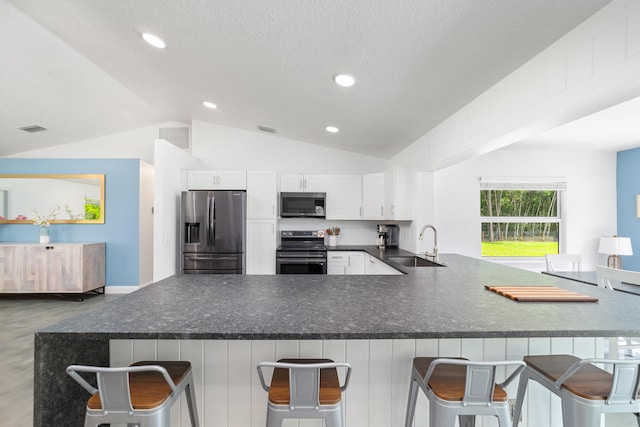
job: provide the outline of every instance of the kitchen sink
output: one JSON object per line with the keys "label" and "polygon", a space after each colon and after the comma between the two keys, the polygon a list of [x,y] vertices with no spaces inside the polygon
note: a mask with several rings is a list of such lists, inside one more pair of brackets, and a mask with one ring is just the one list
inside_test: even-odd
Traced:
{"label": "kitchen sink", "polygon": [[422,258],[418,257],[387,257],[385,259],[396,263],[403,266],[410,267],[441,267],[445,266],[445,265]]}

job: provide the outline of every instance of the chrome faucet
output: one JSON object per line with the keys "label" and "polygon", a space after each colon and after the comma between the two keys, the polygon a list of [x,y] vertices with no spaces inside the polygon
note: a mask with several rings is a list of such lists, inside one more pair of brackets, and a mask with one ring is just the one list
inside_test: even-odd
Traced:
{"label": "chrome faucet", "polygon": [[433,261],[438,261],[437,237],[437,232],[436,228],[432,225],[427,225],[423,226],[419,236],[419,240],[423,240],[424,236],[424,233],[427,228],[431,228],[433,230],[434,238],[434,244],[433,249],[431,253],[427,251],[425,252],[425,256],[430,257],[432,257]]}

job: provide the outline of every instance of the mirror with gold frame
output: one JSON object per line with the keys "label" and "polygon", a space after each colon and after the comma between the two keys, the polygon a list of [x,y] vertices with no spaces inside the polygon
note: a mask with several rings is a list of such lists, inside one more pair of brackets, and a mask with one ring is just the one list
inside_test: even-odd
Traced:
{"label": "mirror with gold frame", "polygon": [[103,174],[31,174],[27,175],[15,174],[0,174],[0,223],[20,223],[33,224],[33,217],[50,217],[52,224],[69,223],[105,223],[105,180]]}

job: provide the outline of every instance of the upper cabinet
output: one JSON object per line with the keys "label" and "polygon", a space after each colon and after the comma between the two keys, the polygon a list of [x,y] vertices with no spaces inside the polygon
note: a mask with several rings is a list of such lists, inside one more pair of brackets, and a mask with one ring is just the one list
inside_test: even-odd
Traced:
{"label": "upper cabinet", "polygon": [[412,172],[410,168],[405,168],[395,167],[383,173],[368,174],[363,176],[363,219],[380,220],[413,220],[413,185]]}
{"label": "upper cabinet", "polygon": [[385,173],[376,173],[374,174],[367,174],[362,177],[363,188],[362,193],[362,207],[363,205],[362,219],[377,220],[385,219],[384,205],[385,199]]}
{"label": "upper cabinet", "polygon": [[187,185],[189,190],[247,190],[247,176],[245,170],[191,170],[187,172]]}
{"label": "upper cabinet", "polygon": [[346,219],[353,220],[362,218],[362,210],[363,178],[361,175],[330,175],[326,177],[326,219],[331,220]]}
{"label": "upper cabinet", "polygon": [[412,168],[394,167],[384,173],[385,200],[384,204],[385,208],[385,218],[395,220],[413,220],[413,195],[414,184]]}
{"label": "upper cabinet", "polygon": [[277,175],[275,171],[248,171],[246,184],[247,192],[247,217],[255,219],[275,219],[277,216]]}
{"label": "upper cabinet", "polygon": [[323,193],[327,191],[327,175],[299,174],[282,174],[280,181],[280,192],[318,192]]}

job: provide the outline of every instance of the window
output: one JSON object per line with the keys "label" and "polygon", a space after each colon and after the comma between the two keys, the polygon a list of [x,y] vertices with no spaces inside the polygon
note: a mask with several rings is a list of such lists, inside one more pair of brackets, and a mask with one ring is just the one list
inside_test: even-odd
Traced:
{"label": "window", "polygon": [[516,178],[512,180],[482,179],[480,189],[481,243],[481,256],[486,257],[542,257],[546,254],[559,253],[562,222],[560,204],[563,191],[566,187],[565,181],[544,179],[526,180]]}

